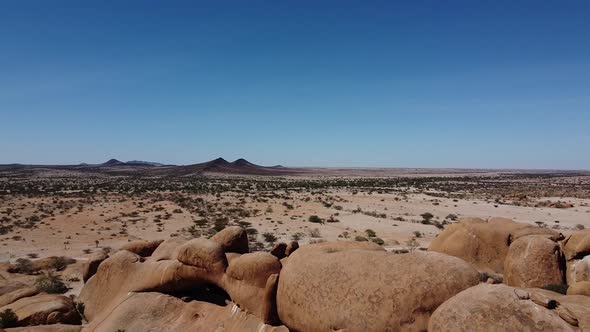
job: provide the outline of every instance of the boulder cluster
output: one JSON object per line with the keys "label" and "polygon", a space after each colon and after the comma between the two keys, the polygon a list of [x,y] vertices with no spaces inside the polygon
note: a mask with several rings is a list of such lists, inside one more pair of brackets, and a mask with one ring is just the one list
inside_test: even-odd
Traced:
{"label": "boulder cluster", "polygon": [[374,331],[540,331],[552,330],[573,331],[590,330],[590,231],[579,231],[567,237],[550,229],[518,223],[502,218],[464,219],[443,230],[426,251],[418,250],[402,254],[391,253],[375,243],[346,241],[311,244],[299,247],[297,242],[276,244],[270,252],[249,252],[247,233],[240,227],[228,227],[210,238],[183,239],[176,237],[163,241],[130,243],[111,255],[97,254],[85,264],[82,274],[85,283],[75,303],[84,305],[79,317],[66,310],[75,306],[71,299],[62,295],[30,294],[34,290],[23,288],[20,292],[29,294],[15,300],[8,289],[0,288],[0,304],[14,309],[23,325],[40,325],[19,331]]}

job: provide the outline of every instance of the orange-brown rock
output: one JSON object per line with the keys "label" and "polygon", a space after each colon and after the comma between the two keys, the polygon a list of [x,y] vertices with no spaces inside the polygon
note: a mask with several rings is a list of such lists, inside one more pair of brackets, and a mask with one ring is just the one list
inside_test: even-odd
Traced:
{"label": "orange-brown rock", "polygon": [[96,273],[98,267],[102,262],[108,258],[107,254],[103,252],[98,252],[89,257],[89,260],[85,263],[83,267],[82,272],[83,281],[85,282]]}
{"label": "orange-brown rock", "polygon": [[285,253],[287,257],[288,256],[291,255],[293,252],[299,248],[299,245],[297,241],[291,241],[287,246]]}
{"label": "orange-brown rock", "polygon": [[504,264],[504,283],[510,286],[521,287],[531,287],[542,288],[549,285],[564,285],[563,257],[559,245],[555,242],[542,236],[531,235],[519,238],[510,245]]}
{"label": "orange-brown rock", "polygon": [[281,242],[273,245],[270,252],[271,254],[279,259],[281,259],[287,256],[286,254],[287,244],[282,242]]}
{"label": "orange-brown rock", "polygon": [[102,319],[94,321],[84,328],[84,332],[115,331],[119,330],[130,331],[208,331],[241,332],[245,331],[268,332],[289,332],[286,328],[281,326],[275,327],[266,325],[256,316],[242,311],[233,303],[224,306],[198,301],[193,301],[186,303],[177,298],[165,294],[148,292],[146,293],[129,293],[117,308]]}
{"label": "orange-brown rock", "polygon": [[242,228],[238,226],[230,226],[232,227],[227,227],[222,230],[214,235],[211,239],[212,240],[220,244],[225,252],[233,252],[243,254],[248,253],[249,251],[248,237],[246,231]]}
{"label": "orange-brown rock", "polygon": [[581,281],[570,284],[567,290],[567,294],[570,295],[579,295],[590,296],[590,281]]}
{"label": "orange-brown rock", "polygon": [[467,218],[449,226],[432,241],[428,250],[440,252],[461,258],[474,265],[477,269],[488,272],[503,273],[504,261],[511,243],[521,237],[529,235],[541,235],[556,241],[563,237],[561,234],[549,229],[522,223],[517,223],[509,219],[501,218],[491,218],[487,221],[477,218]]}
{"label": "orange-brown rock", "polygon": [[[577,331],[590,329],[590,298],[579,296],[566,296],[546,290],[536,289],[524,289],[501,285],[481,284],[461,292],[444,303],[433,313],[429,323],[428,331],[470,331]],[[553,305],[548,305],[549,301]]]}
{"label": "orange-brown rock", "polygon": [[152,254],[163,241],[164,240],[155,240],[153,241],[136,241],[128,243],[122,246],[119,250],[126,250],[136,254],[143,257],[147,257],[152,255]]}
{"label": "orange-brown rock", "polygon": [[280,273],[277,294],[277,308],[280,319],[288,328],[298,331],[324,331],[345,330],[350,332],[357,331],[372,331],[425,330],[431,313],[443,302],[464,289],[476,285],[479,281],[479,273],[469,264],[458,258],[434,252],[418,252],[400,255],[386,252],[378,245],[362,244],[358,242],[333,242],[303,246],[290,255]]}
{"label": "orange-brown rock", "polygon": [[563,249],[565,256],[567,260],[580,259],[585,256],[590,255],[590,229],[586,229],[584,230],[578,231],[567,237],[563,242]]}
{"label": "orange-brown rock", "polygon": [[62,323],[73,324],[80,324],[81,319],[77,311],[75,310],[73,301],[66,296],[49,294],[41,294],[30,297],[24,297],[8,305],[1,307],[0,312],[10,308],[17,314],[19,325],[38,325]]}

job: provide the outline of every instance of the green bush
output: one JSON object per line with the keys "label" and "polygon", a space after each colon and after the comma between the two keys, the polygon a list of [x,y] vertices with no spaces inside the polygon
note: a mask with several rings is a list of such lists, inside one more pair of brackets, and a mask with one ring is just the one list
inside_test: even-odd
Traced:
{"label": "green bush", "polygon": [[18,318],[15,312],[11,309],[7,309],[1,312],[0,313],[0,328],[6,328],[17,327],[18,325]]}
{"label": "green bush", "polygon": [[375,237],[371,239],[371,241],[379,245],[384,245],[385,243],[383,239],[376,237]]}
{"label": "green bush", "polygon": [[324,223],[323,219],[322,219],[316,215],[311,215],[308,219],[308,221],[314,223],[318,223],[322,224]]}
{"label": "green bush", "polygon": [[55,274],[50,271],[48,271],[37,278],[36,283],[37,288],[40,292],[44,292],[50,294],[62,294],[68,291],[68,288],[62,280],[60,276]]}
{"label": "green bush", "polygon": [[266,232],[262,234],[266,242],[268,242],[272,244],[277,241],[277,240],[276,236],[272,233],[268,232]]}
{"label": "green bush", "polygon": [[374,230],[370,229],[366,229],[365,231],[367,235],[367,236],[371,238],[376,237],[376,232]]}

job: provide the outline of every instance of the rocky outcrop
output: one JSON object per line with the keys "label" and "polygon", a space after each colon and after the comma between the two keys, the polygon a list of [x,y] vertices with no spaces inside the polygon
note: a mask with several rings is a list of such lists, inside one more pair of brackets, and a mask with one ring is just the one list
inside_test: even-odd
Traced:
{"label": "rocky outcrop", "polygon": [[510,245],[504,264],[504,283],[510,286],[521,287],[532,287],[543,288],[547,286],[564,286],[564,270],[565,266],[563,256],[561,252],[559,244],[545,237],[532,235],[519,238]]}
{"label": "rocky outcrop", "polygon": [[[274,304],[266,301],[267,295],[276,285],[268,282],[271,276],[279,273],[281,265],[277,258],[268,253],[262,252],[241,255],[233,253],[226,253],[223,246],[217,242],[203,238],[197,238],[183,243],[177,248],[169,251],[176,255],[176,259],[162,260],[147,260],[128,251],[121,250],[100,264],[96,275],[90,279],[81,291],[80,298],[86,307],[85,316],[91,321],[103,317],[122,302],[129,292],[158,292],[170,294],[193,292],[213,285],[223,290],[241,307],[255,314],[263,320],[272,318]],[[236,255],[229,263],[227,258],[228,254]]]}
{"label": "rocky outcrop", "polygon": [[81,324],[81,319],[78,313],[74,307],[73,301],[69,298],[61,295],[45,294],[40,294],[35,296],[22,298],[8,305],[1,307],[0,311],[10,309],[16,313],[19,325],[38,325],[62,323],[71,324]]}
{"label": "rocky outcrop", "polygon": [[211,239],[212,240],[220,244],[225,252],[231,252],[243,254],[248,253],[249,251],[248,237],[246,231],[242,228],[238,226],[232,226],[224,229],[214,235]]}
{"label": "rocky outcrop", "polygon": [[439,252],[458,257],[472,264],[479,270],[488,272],[503,273],[504,269],[504,262],[510,245],[519,238],[530,235],[539,235],[557,241],[563,238],[561,234],[549,229],[521,223],[517,223],[509,219],[501,218],[491,218],[487,221],[477,218],[467,218],[449,226],[432,241],[428,250]]}
{"label": "rocky outcrop", "polygon": [[5,306],[14,302],[22,298],[33,296],[39,293],[38,288],[34,284],[33,280],[22,281],[12,280],[3,280],[0,284],[0,307]]}
{"label": "rocky outcrop", "polygon": [[545,290],[516,288],[504,285],[497,285],[481,284],[463,291],[444,303],[433,313],[429,323],[428,331],[470,331],[581,331],[590,329],[590,298],[581,296],[566,296]]}
{"label": "rocky outcrop", "polygon": [[277,294],[277,307],[280,320],[289,328],[298,331],[321,331],[340,330],[353,331],[424,330],[427,326],[430,315],[439,305],[457,293],[478,283],[480,274],[464,261],[455,257],[433,252],[418,252],[398,255],[385,252],[380,246],[355,242],[338,242],[310,245],[300,248],[289,256],[287,263],[280,272]]}
{"label": "rocky outcrop", "polygon": [[94,254],[89,258],[89,259],[84,265],[82,269],[82,277],[84,282],[86,282],[95,274],[98,269],[99,265],[105,260],[109,257],[108,256],[107,254],[103,252],[99,252]]}
{"label": "rocky outcrop", "polygon": [[126,250],[143,257],[147,257],[152,255],[152,254],[163,241],[164,240],[157,240],[153,241],[136,241],[128,243],[122,246],[119,250]]}
{"label": "rocky outcrop", "polygon": [[586,229],[574,233],[569,236],[562,242],[562,246],[566,261],[566,279],[569,287],[568,288],[567,293],[573,295],[586,295],[590,296],[590,229]]}
{"label": "rocky outcrop", "polygon": [[115,331],[119,330],[130,331],[213,331],[236,332],[248,331],[267,332],[289,332],[285,327],[275,327],[264,324],[257,316],[242,311],[233,303],[223,306],[215,305],[210,303],[198,301],[191,301],[187,303],[177,298],[161,293],[147,292],[149,293],[129,293],[117,308],[100,320],[94,320],[85,328],[83,332]]}

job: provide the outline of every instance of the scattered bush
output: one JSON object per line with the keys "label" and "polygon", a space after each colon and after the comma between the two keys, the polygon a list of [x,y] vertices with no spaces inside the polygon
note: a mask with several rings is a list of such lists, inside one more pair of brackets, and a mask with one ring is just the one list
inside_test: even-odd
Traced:
{"label": "scattered bush", "polygon": [[52,271],[48,271],[39,276],[35,282],[37,287],[40,292],[44,292],[50,294],[62,294],[67,292],[68,288],[62,280],[60,276],[51,272]]}
{"label": "scattered bush", "polygon": [[33,265],[32,261],[28,259],[24,258],[20,258],[16,260],[14,265],[10,265],[7,270],[7,271],[11,273],[32,274],[38,271]]}
{"label": "scattered bush", "polygon": [[277,240],[276,236],[272,233],[268,232],[266,232],[262,234],[264,238],[265,241],[271,244],[275,243]]}
{"label": "scattered bush", "polygon": [[385,243],[383,239],[376,237],[372,238],[371,237],[371,241],[379,245],[384,245]]}
{"label": "scattered bush", "polygon": [[314,223],[318,223],[322,224],[324,223],[323,219],[322,219],[316,215],[311,215],[308,219],[308,221]]}
{"label": "scattered bush", "polygon": [[366,229],[365,231],[368,237],[372,238],[376,237],[376,232],[374,230],[370,229]]}
{"label": "scattered bush", "polygon": [[17,327],[18,325],[18,318],[15,312],[11,309],[5,309],[4,311],[0,312],[0,328],[8,328]]}

